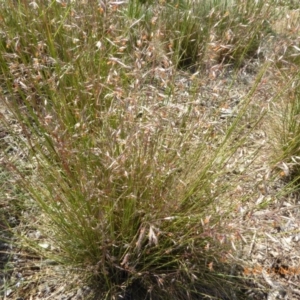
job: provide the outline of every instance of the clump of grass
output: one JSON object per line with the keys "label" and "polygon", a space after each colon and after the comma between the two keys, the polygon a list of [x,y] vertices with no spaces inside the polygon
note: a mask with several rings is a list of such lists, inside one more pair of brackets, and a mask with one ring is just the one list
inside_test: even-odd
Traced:
{"label": "clump of grass", "polygon": [[[230,199],[225,197],[232,186],[223,179],[226,172],[226,164],[244,140],[241,136],[247,128],[242,125],[242,117],[250,100],[248,98],[241,112],[223,135],[215,137],[216,141],[212,144],[213,126],[199,130],[199,123],[187,122],[193,117],[189,106],[177,122],[156,117],[152,121],[139,112],[153,105],[151,97],[137,93],[143,86],[139,76],[147,63],[149,40],[134,36],[147,25],[141,22],[150,7],[134,1],[122,6],[115,5],[99,6],[95,3],[66,5],[54,1],[48,4],[42,3],[37,7],[19,5],[17,10],[11,12],[5,3],[0,5],[4,28],[1,46],[1,73],[0,84],[5,93],[6,105],[14,115],[20,133],[15,139],[18,147],[24,151],[22,158],[30,168],[26,172],[8,155],[8,162],[21,187],[28,192],[41,212],[40,229],[51,243],[52,255],[57,261],[84,269],[86,277],[96,279],[104,299],[129,295],[136,299],[140,296],[144,298],[163,299],[171,295],[176,299],[186,299],[201,294],[209,294],[219,298],[232,298],[238,291],[238,281],[220,274],[228,271],[231,230],[225,226],[227,217]],[[207,45],[207,36],[194,27],[196,19],[191,22],[184,7],[183,27],[178,28],[179,34],[178,54],[182,63],[194,55],[184,41],[190,32],[197,31],[196,44],[201,40]],[[38,244],[31,242],[25,235],[23,242],[40,252]],[[227,287],[237,291],[230,294]],[[131,23],[129,30],[122,26]],[[135,45],[128,44],[132,37]],[[138,23],[138,31],[133,30]]]}
{"label": "clump of grass", "polygon": [[[289,181],[297,183],[299,179],[299,160],[300,154],[299,149],[300,127],[299,119],[300,109],[300,96],[299,81],[298,77],[294,77],[289,84],[286,92],[282,98],[284,97],[284,101],[281,101],[276,107],[277,112],[275,116],[277,121],[274,129],[276,137],[274,145],[275,149],[274,160],[276,165],[281,169],[281,173],[284,178],[289,178]],[[281,105],[283,109],[277,110],[278,105]],[[278,111],[283,111],[282,113],[278,114]]]}
{"label": "clump of grass", "polygon": [[272,113],[273,113],[273,123],[270,134],[274,136],[272,164],[279,167],[281,177],[289,182],[288,186],[295,190],[299,183],[299,128],[300,130],[298,116],[300,111],[299,92],[299,76],[298,72],[299,66],[299,58],[298,37],[294,35],[298,28],[298,24],[299,16],[298,11],[294,11],[286,6],[288,3],[282,2],[285,6],[283,10],[285,14],[284,18],[279,19],[274,22],[273,27],[278,34],[274,34],[275,39],[273,55],[270,55],[270,60],[274,63],[277,72],[281,73],[284,83],[281,78],[278,82],[279,92],[274,97]]}
{"label": "clump of grass", "polygon": [[165,8],[164,13],[164,20],[165,35],[169,37],[169,45],[173,58],[174,63],[183,68],[187,68],[191,67],[195,68],[223,63],[229,63],[239,67],[244,64],[246,60],[257,56],[259,47],[261,42],[269,33],[270,29],[265,20],[271,21],[275,16],[275,12],[272,8],[272,2],[267,7],[263,1],[220,1],[174,1]]}
{"label": "clump of grass", "polygon": [[184,70],[189,69],[195,72],[198,68],[203,69],[222,63],[231,65],[238,68],[245,64],[247,60],[257,57],[261,44],[272,31],[269,24],[279,15],[274,8],[275,2],[271,1],[267,5],[262,1],[255,2],[246,0],[236,1],[191,1],[187,0],[181,1],[148,1],[144,3],[140,1],[130,1],[124,13],[128,19],[123,19],[123,26],[127,28],[126,33],[128,41],[127,50],[140,49],[140,54],[144,59],[144,67],[162,66],[167,69],[170,64]]}

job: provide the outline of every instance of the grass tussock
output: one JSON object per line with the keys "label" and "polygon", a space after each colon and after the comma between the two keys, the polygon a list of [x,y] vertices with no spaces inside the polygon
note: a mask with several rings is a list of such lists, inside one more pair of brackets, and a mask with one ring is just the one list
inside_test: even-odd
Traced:
{"label": "grass tussock", "polygon": [[274,106],[273,118],[275,121],[273,130],[274,134],[274,150],[273,161],[280,171],[280,175],[291,183],[298,185],[299,177],[299,122],[298,118],[300,113],[299,82],[298,75],[292,77],[285,89],[285,93],[280,98]]}
{"label": "grass tussock", "polygon": [[[265,6],[262,1],[207,1],[204,6],[201,1],[137,1],[105,3],[79,1],[72,3],[49,1],[26,3],[21,1],[0,4],[0,17],[3,25],[0,34],[0,83],[6,106],[13,115],[5,120],[14,138],[15,148],[7,152],[7,167],[17,179],[19,186],[33,198],[32,205],[41,216],[37,223],[51,245],[52,251],[43,251],[37,241],[31,241],[24,232],[22,242],[36,251],[52,256],[59,262],[83,269],[86,277],[95,279],[101,288],[102,299],[112,299],[118,297],[165,299],[170,295],[175,299],[188,299],[205,294],[224,299],[236,297],[240,291],[239,281],[229,276],[233,240],[236,233],[227,218],[234,208],[230,194],[236,187],[235,179],[226,180],[227,164],[259,121],[259,116],[250,127],[244,119],[261,76],[242,102],[233,122],[227,122],[221,130],[195,119],[192,108],[189,104],[176,116],[170,107],[177,97],[174,87],[180,70],[200,71],[214,66],[228,64],[237,69],[249,60],[256,58],[262,38],[270,32],[266,20],[276,16],[271,5]],[[195,86],[186,86],[191,101],[197,98]]]}

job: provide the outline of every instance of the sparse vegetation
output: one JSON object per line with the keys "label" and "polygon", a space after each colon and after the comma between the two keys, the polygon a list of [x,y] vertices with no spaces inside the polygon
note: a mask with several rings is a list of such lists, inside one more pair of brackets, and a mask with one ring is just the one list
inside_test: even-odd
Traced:
{"label": "sparse vegetation", "polygon": [[[283,155],[274,159],[288,164],[298,159],[298,124],[299,104],[298,85],[284,85],[291,68],[298,79],[297,45],[280,56],[266,45],[276,34],[273,24],[280,16],[276,0],[264,1],[239,0],[233,1],[131,1],[119,2],[101,1],[46,1],[38,2],[14,1],[0,3],[0,68],[2,151],[1,185],[10,180],[14,186],[1,195],[1,206],[18,220],[14,223],[0,220],[1,228],[12,233],[15,249],[26,256],[64,266],[63,270],[81,274],[80,283],[96,286],[98,299],[168,299],[171,294],[173,299],[247,299],[249,282],[241,270],[248,265],[239,255],[251,235],[244,221],[255,209],[264,210],[270,207],[277,195],[251,203],[251,199],[261,194],[266,182],[254,174],[250,190],[245,187],[264,153],[261,144],[254,138],[269,119],[269,109],[259,97],[267,80],[281,82],[267,100],[283,112],[284,127],[278,127]],[[2,294],[9,300],[30,295],[30,291],[18,287],[14,280],[3,275]],[[280,100],[287,90],[292,93],[291,106],[283,106]],[[279,75],[275,78],[267,78],[274,69]],[[18,190],[13,202],[8,201]],[[73,289],[71,282],[64,289]],[[274,175],[272,183],[280,180]],[[92,292],[84,298],[96,296]],[[296,45],[295,38],[289,45]]]}

